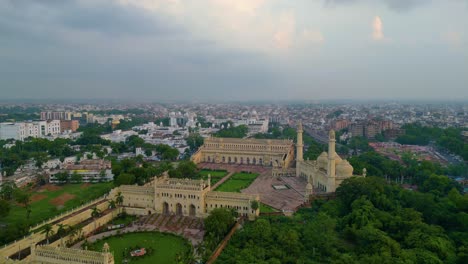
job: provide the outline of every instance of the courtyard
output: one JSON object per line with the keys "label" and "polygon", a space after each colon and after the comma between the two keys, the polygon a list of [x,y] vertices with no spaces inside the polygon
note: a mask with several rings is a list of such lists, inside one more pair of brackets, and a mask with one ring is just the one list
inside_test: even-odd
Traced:
{"label": "courtyard", "polygon": [[[157,263],[160,264],[169,264],[176,263],[176,257],[186,255],[190,250],[190,245],[188,241],[181,237],[172,234],[156,232],[140,232],[136,233],[130,233],[103,238],[90,245],[88,249],[96,251],[101,251],[105,242],[109,244],[110,250],[114,255],[115,263],[124,263],[123,260],[127,259],[128,263],[149,264]],[[144,256],[135,258],[130,256],[129,253],[131,248],[145,248],[148,254]]]}
{"label": "courtyard", "polygon": [[[261,203],[260,210],[265,213],[269,213],[274,210],[285,211],[285,212],[294,211],[304,203],[305,188],[307,183],[305,179],[298,177],[272,177],[272,167],[237,164],[226,164],[204,163],[200,163],[198,168],[206,168],[214,170],[225,170],[233,174],[226,182],[230,181],[234,175],[238,173],[249,172],[256,175],[253,181],[246,186],[242,185],[239,191],[237,184],[231,184],[227,187],[223,187],[225,182],[220,185],[215,191],[238,191],[249,194],[259,194]],[[278,188],[281,186],[286,186],[286,188]]]}
{"label": "courtyard", "polygon": [[241,192],[241,190],[246,188],[255,180],[258,175],[257,173],[251,173],[239,172],[241,173],[236,173],[231,176],[231,177],[216,188],[215,191],[226,192]]}

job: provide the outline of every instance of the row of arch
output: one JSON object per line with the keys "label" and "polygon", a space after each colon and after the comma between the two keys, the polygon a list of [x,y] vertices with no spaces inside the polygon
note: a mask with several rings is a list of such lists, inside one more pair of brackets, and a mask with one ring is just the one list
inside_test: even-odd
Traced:
{"label": "row of arch", "polygon": [[[258,158],[258,159],[254,157],[252,158],[248,157],[244,159],[244,157],[237,158],[239,157],[235,156],[233,157],[229,156],[222,156],[219,163],[236,164],[259,165],[266,165],[273,166],[273,164],[279,165],[279,161],[277,160],[272,160],[268,163],[270,164],[265,164],[263,158]],[[217,162],[215,157],[207,156],[206,158],[206,162],[211,163],[215,163]]]}
{"label": "row of arch", "polygon": [[[182,204],[178,203],[177,203],[175,207],[175,214],[179,216],[185,215],[183,213],[183,209]],[[162,213],[166,215],[168,215],[172,212],[171,211],[167,202],[163,202],[162,209],[163,207]],[[192,204],[190,204],[189,207],[189,216],[196,216],[196,206]],[[171,205],[172,207],[172,204]]]}

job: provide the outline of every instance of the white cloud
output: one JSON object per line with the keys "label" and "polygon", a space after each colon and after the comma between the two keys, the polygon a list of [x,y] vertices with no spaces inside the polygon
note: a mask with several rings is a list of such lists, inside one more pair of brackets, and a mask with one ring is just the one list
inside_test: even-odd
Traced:
{"label": "white cloud", "polygon": [[380,41],[385,39],[385,37],[383,31],[383,23],[381,18],[379,17],[381,16],[375,16],[375,17],[372,23],[372,30],[373,28],[372,38],[376,41]]}
{"label": "white cloud", "polygon": [[294,12],[289,10],[275,10],[270,8],[276,1],[256,0],[202,0],[192,1],[170,0],[115,0],[121,4],[135,6],[157,14],[164,14],[173,16],[178,23],[182,23],[194,36],[221,44],[225,47],[268,54],[274,54],[281,51],[290,50],[297,45],[304,46],[311,45],[323,42],[323,36],[320,31],[308,29],[308,25],[297,27],[296,18]]}

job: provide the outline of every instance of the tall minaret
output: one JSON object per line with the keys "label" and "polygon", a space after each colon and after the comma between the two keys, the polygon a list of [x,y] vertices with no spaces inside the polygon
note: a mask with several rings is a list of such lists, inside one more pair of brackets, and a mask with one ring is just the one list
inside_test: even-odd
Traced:
{"label": "tall minaret", "polygon": [[334,130],[330,130],[329,135],[328,157],[327,181],[326,192],[335,192],[336,188],[336,155],[337,157],[335,150],[335,134]]}
{"label": "tall minaret", "polygon": [[299,161],[303,161],[303,131],[302,122],[300,121],[298,125],[297,136],[297,145],[296,143],[297,155],[296,160]]}
{"label": "tall minaret", "polygon": [[331,177],[335,177],[336,174],[335,169],[335,160],[336,156],[335,147],[335,134],[334,130],[330,130],[329,135],[328,157],[328,176]]}

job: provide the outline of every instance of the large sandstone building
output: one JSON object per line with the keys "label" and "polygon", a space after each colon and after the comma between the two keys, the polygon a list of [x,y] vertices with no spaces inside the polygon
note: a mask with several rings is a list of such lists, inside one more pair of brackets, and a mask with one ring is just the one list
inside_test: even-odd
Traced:
{"label": "large sandstone building", "polygon": [[252,219],[259,215],[259,209],[252,209],[252,202],[259,202],[259,196],[240,193],[217,192],[211,190],[211,179],[205,180],[178,179],[169,178],[166,173],[162,177],[156,178],[152,183],[145,186],[124,185],[115,189],[113,193],[120,192],[124,198],[123,205],[128,213],[142,215],[155,213],[164,214],[170,214],[199,217],[206,217],[215,208],[231,208],[236,210],[240,216],[245,216]]}
{"label": "large sandstone building", "polygon": [[291,166],[294,160],[294,144],[292,140],[249,139],[227,138],[221,138],[211,137],[206,139],[205,140],[204,144],[192,157],[192,161],[196,163],[204,162],[209,163],[242,164],[269,166],[283,168],[287,168]]}

